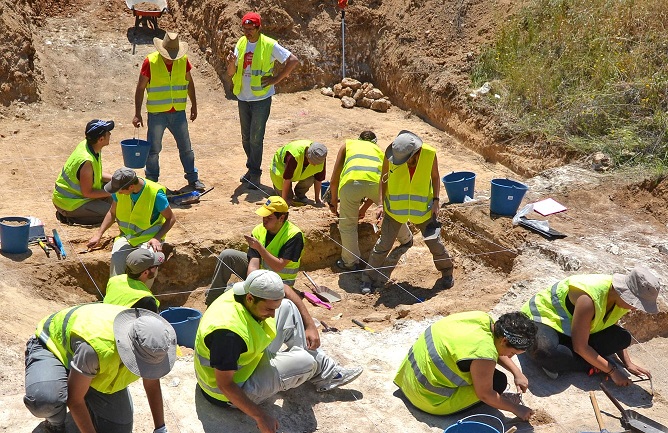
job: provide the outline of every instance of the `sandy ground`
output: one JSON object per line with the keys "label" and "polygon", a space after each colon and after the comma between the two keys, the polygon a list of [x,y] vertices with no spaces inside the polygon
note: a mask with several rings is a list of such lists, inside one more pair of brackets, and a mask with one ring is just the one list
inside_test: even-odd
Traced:
{"label": "sandy ground", "polygon": [[[457,286],[442,294],[432,289],[436,276],[428,251],[417,235],[416,245],[404,254],[390,255],[395,268],[389,286],[370,297],[358,294],[358,275],[334,273],[331,267],[340,250],[335,219],[325,210],[309,206],[291,211],[290,218],[306,232],[308,243],[303,265],[319,283],[335,289],[344,299],[330,310],[311,308],[312,315],[342,330],[338,333],[322,333],[323,348],[344,364],[361,364],[366,373],[344,389],[325,394],[316,393],[310,385],[280,395],[264,406],[280,420],[282,432],[439,432],[461,417],[433,417],[414,410],[398,397],[391,379],[409,347],[430,322],[452,312],[479,309],[500,314],[517,308],[536,291],[573,272],[619,272],[643,262],[667,281],[666,255],[658,248],[667,241],[665,213],[652,211],[646,191],[628,192],[643,179],[642,173],[596,174],[585,165],[562,166],[525,181],[531,187],[524,203],[552,196],[570,209],[549,219],[551,225],[569,237],[551,242],[511,224],[508,218],[492,219],[489,214],[490,179],[500,177],[519,177],[500,165],[491,164],[450,137],[410,113],[393,108],[386,115],[362,109],[343,110],[336,101],[314,90],[275,96],[265,142],[264,166],[268,166],[274,150],[293,139],[306,138],[322,141],[330,147],[327,165],[332,166],[338,146],[364,129],[373,128],[384,148],[401,129],[410,129],[437,147],[441,175],[454,170],[476,172],[476,201],[460,205],[445,205],[441,213],[446,244],[455,258]],[[35,43],[45,76],[41,104],[12,106],[0,120],[0,184],[0,215],[35,215],[44,221],[48,231],[55,227],[65,243],[68,259],[47,258],[37,246],[23,256],[0,255],[0,305],[5,316],[0,325],[0,359],[5,367],[0,374],[0,431],[42,433],[40,421],[32,417],[23,405],[23,346],[40,318],[65,306],[98,298],[106,282],[110,244],[115,228],[107,233],[103,250],[80,254],[93,229],[59,225],[49,198],[56,175],[73,147],[81,140],[85,123],[92,118],[114,118],[113,144],[103,151],[105,170],[112,171],[123,164],[119,140],[132,137],[133,94],[142,58],[153,49],[144,35],[134,49],[127,37],[134,20],[125,14],[112,21],[84,20],[84,14],[97,11],[92,3],[88,10],[67,18],[46,18]],[[200,113],[190,129],[201,179],[213,190],[200,204],[175,210],[178,222],[167,238],[178,247],[176,255],[164,267],[154,287],[166,305],[184,305],[204,310],[203,294],[213,270],[216,255],[225,247],[242,247],[243,237],[259,220],[253,212],[266,195],[261,191],[249,191],[238,184],[245,160],[240,144],[236,102],[226,99],[217,75],[197,52],[191,52]],[[516,424],[521,431],[551,432],[598,431],[587,391],[596,389],[601,378],[570,374],[553,382],[524,359],[519,360],[532,385],[523,401],[538,412],[530,423],[518,422],[512,415],[485,408],[475,410],[501,417],[506,427]],[[164,382],[168,426],[171,432],[256,432],[254,422],[241,413],[214,408],[196,395],[191,355],[186,350]],[[645,383],[622,390],[611,386],[622,403],[668,426],[668,405],[662,394],[666,388],[666,316],[650,319],[634,315],[627,323],[641,343],[631,347],[631,354],[654,372],[655,397],[650,400]],[[161,158],[161,183],[173,189],[184,185],[175,144],[167,133]],[[137,432],[151,432],[150,417],[141,386],[133,385]],[[601,392],[596,392],[610,432],[621,431],[617,412]],[[367,253],[374,241],[369,214],[361,227],[363,250]],[[377,333],[364,332],[350,323],[351,318],[366,320]],[[267,171],[262,183],[270,185]]]}

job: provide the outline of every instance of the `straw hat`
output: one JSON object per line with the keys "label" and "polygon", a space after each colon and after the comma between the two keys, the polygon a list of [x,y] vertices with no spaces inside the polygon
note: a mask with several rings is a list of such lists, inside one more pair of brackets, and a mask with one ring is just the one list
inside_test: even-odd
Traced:
{"label": "straw hat", "polygon": [[155,47],[162,57],[167,58],[172,60],[176,60],[184,56],[188,50],[188,44],[185,42],[179,42],[178,33],[166,32],[163,39],[158,38],[154,38],[153,41]]}

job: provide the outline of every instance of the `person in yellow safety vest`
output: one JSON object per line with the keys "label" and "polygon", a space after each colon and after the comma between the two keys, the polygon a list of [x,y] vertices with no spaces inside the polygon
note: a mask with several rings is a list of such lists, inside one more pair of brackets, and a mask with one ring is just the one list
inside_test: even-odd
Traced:
{"label": "person in yellow safety vest", "polygon": [[226,407],[233,405],[255,420],[261,433],[273,433],[279,430],[278,420],[258,405],[279,392],[295,388],[307,381],[311,382],[318,392],[325,392],[349,383],[358,377],[363,371],[362,367],[344,368],[322,351],[309,348],[299,310],[291,300],[285,298],[285,286],[280,276],[271,270],[253,270],[244,281],[238,282],[210,305],[202,317],[196,334],[194,364],[198,386],[205,399],[217,406]]}
{"label": "person in yellow safety vest", "polygon": [[[328,205],[331,212],[339,217],[339,228],[342,246],[341,258],[335,262],[339,269],[346,271],[361,270],[366,266],[361,259],[358,241],[358,221],[364,218],[366,212],[371,205],[379,197],[379,185],[383,159],[383,153],[376,144],[377,139],[375,134],[371,131],[363,131],[357,140],[346,140],[345,144],[340,147],[332,173],[330,188],[331,196]],[[401,244],[408,244],[412,239],[412,235],[406,224],[402,224],[398,233],[397,238]]]}
{"label": "person in yellow safety vest", "polygon": [[[414,406],[423,411],[435,415],[449,415],[466,409],[481,402],[498,409],[512,412],[519,418],[527,421],[534,411],[521,404],[518,397],[528,389],[528,379],[511,359],[514,355],[522,353],[535,341],[536,326],[525,314],[518,312],[504,314],[495,322],[486,312],[473,311],[449,315],[433,324],[420,336],[409,351],[393,381]],[[495,368],[498,363],[513,375],[518,394],[504,394],[507,384],[506,374]]]}
{"label": "person in yellow safety vest", "polygon": [[110,143],[111,132],[115,123],[111,120],[94,119],[87,123],[85,130],[85,140],[81,141],[67,160],[56,181],[51,200],[56,208],[56,217],[61,223],[70,224],[95,225],[102,222],[110,207],[112,201],[109,193],[103,189],[103,184],[111,180],[111,175],[102,171],[102,149]]}
{"label": "person in yellow safety vest", "polygon": [[104,303],[124,306],[130,308],[142,308],[157,313],[160,303],[151,291],[147,285],[147,281],[153,281],[157,275],[159,267],[165,262],[165,255],[161,252],[154,252],[153,250],[142,248],[137,248],[128,255],[126,259],[126,273],[109,278],[106,288],[104,299]]}
{"label": "person in yellow safety vest", "polygon": [[160,378],[170,372],[176,360],[176,335],[172,326],[159,315],[143,309],[128,309],[121,306],[99,303],[93,303],[67,308],[44,318],[38,325],[34,336],[29,339],[26,349],[25,390],[24,403],[34,416],[46,419],[44,427],[48,433],[65,433],[66,412],[68,407],[74,422],[81,433],[133,433],[133,406],[128,385],[142,377],[154,425],[154,433],[167,433],[160,382]]}
{"label": "person in yellow safety vest", "polygon": [[232,249],[225,249],[218,257],[212,281],[206,293],[205,305],[210,306],[215,299],[219,297],[227,287],[228,282],[233,274],[244,280],[255,269],[265,269],[274,271],[281,277],[285,285],[285,295],[297,306],[306,329],[306,336],[310,349],[316,349],[320,344],[320,338],[314,322],[303,302],[293,288],[300,266],[300,262],[304,247],[304,236],[300,229],[288,220],[289,208],[287,204],[281,197],[271,195],[255,213],[262,217],[262,223],[257,225],[252,231],[251,236],[243,235],[248,245],[248,253]]}
{"label": "person in yellow safety vest", "polygon": [[[244,34],[237,42],[234,49],[227,57],[227,74],[232,80],[232,91],[238,101],[238,109],[240,121],[242,145],[247,158],[245,174],[241,176],[240,182],[246,184],[251,189],[257,189],[261,183],[263,146],[266,125],[271,109],[272,97],[275,93],[275,85],[287,78],[299,63],[297,57],[273,39],[261,33],[261,17],[258,13],[250,12],[242,16],[242,30]],[[274,65],[277,60],[285,66],[274,76]]]}
{"label": "person in yellow safety vest", "polygon": [[[316,206],[322,206],[321,195],[321,185],[326,175],[326,159],[328,150],[324,144],[307,140],[296,140],[283,146],[277,150],[272,160],[271,175],[272,182],[277,193],[281,195],[288,204],[293,205],[293,198],[296,205],[307,203],[306,192],[313,186]],[[296,182],[293,193],[292,183]]]}
{"label": "person in yellow safety vest", "polygon": [[607,375],[619,386],[629,386],[631,381],[621,366],[633,375],[651,377],[651,372],[632,361],[628,352],[632,337],[629,332],[617,324],[618,320],[632,310],[640,310],[651,314],[658,313],[657,297],[660,289],[659,280],[645,267],[637,266],[628,274],[594,274],[574,275],[560,281],[538,293],[523,305],[522,310],[537,323],[538,331],[536,342],[527,352],[530,358],[540,365],[548,377],[556,380],[562,371],[588,371],[592,374],[599,371]]}
{"label": "person in yellow safety vest", "polygon": [[171,132],[176,142],[180,159],[188,185],[178,191],[182,193],[196,190],[202,192],[206,189],[195,166],[195,156],[192,148],[185,111],[188,96],[191,102],[190,120],[194,121],[198,114],[195,87],[191,72],[192,66],[187,58],[188,44],[180,41],[177,33],[166,32],[163,39],[155,38],[153,40],[156,51],[148,55],[143,62],[135,93],[135,113],[132,122],[135,127],[144,126],[141,112],[145,90],[147,95],[147,140],[151,146],[145,168],[145,174],[147,179],[157,182],[160,176],[159,155],[162,149],[162,140],[166,128]]}
{"label": "person in yellow safety vest", "polygon": [[[380,237],[374,246],[362,279],[361,293],[366,294],[370,293],[387,278],[378,268],[383,264],[403,224],[411,222],[421,231],[425,243],[431,252],[436,269],[441,272],[441,277],[436,281],[435,288],[448,289],[454,285],[453,264],[440,235],[441,224],[438,220],[440,180],[436,150],[423,142],[417,135],[409,131],[402,130],[386,150],[381,175],[380,191],[376,216],[382,223]],[[412,239],[401,245],[400,248],[410,248],[413,244]]]}
{"label": "person in yellow safety vest", "polygon": [[[170,206],[163,185],[138,177],[133,169],[126,167],[122,167],[114,172],[111,181],[104,186],[105,190],[112,194],[113,203],[98,231],[86,244],[89,249],[98,246],[103,235],[114,222],[118,222],[121,234],[114,239],[110,264],[110,277],[124,273],[125,269],[127,256],[137,247],[148,248],[160,253],[166,235],[176,222],[176,218]],[[147,285],[150,289],[153,280],[149,280]]]}

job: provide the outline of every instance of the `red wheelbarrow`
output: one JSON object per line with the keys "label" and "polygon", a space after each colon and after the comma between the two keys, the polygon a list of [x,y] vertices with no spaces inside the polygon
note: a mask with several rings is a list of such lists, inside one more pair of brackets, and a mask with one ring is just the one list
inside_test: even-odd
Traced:
{"label": "red wheelbarrow", "polygon": [[623,427],[631,432],[650,433],[668,433],[668,427],[665,426],[649,418],[644,416],[633,410],[625,409],[623,407],[619,402],[610,392],[602,382],[600,386],[606,395],[621,412],[621,423]]}
{"label": "red wheelbarrow", "polygon": [[157,33],[158,28],[157,19],[164,13],[168,12],[167,0],[126,0],[126,4],[129,9],[132,10],[135,21],[134,33],[136,37],[137,30],[140,25],[147,27],[152,27],[154,33]]}

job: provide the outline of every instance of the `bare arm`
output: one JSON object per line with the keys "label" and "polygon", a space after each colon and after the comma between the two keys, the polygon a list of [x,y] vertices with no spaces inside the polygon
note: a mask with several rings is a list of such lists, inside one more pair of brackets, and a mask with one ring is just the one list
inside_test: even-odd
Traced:
{"label": "bare arm", "polygon": [[156,233],[154,237],[149,240],[148,243],[155,251],[162,251],[162,247],[161,240],[165,237],[168,232],[174,225],[176,221],[176,218],[170,206],[166,207],[160,214],[167,220],[163,224],[160,230]]}
{"label": "bare arm", "polygon": [[160,380],[158,379],[150,380],[152,379],[143,379],[143,385],[146,393],[154,424],[155,429],[159,428],[165,425],[163,399],[161,391]]}
{"label": "bare arm", "polygon": [[135,114],[132,122],[135,127],[143,126],[143,121],[141,111],[143,103],[144,95],[145,90],[149,81],[149,78],[145,76],[140,74],[136,88],[135,95]]}
{"label": "bare arm", "polygon": [[68,377],[67,382],[68,386],[67,405],[74,421],[81,433],[95,433],[95,429],[84,398],[89,389],[93,378],[84,375],[72,369]]}
{"label": "bare arm", "polygon": [[382,218],[383,214],[384,198],[386,194],[387,186],[387,180],[389,172],[389,162],[386,157],[384,159],[381,174],[380,184],[379,189],[379,196],[377,202],[376,201],[377,206],[376,217],[379,222]]}
{"label": "bare arm", "polygon": [[[277,257],[273,255],[266,249],[264,245],[252,236],[244,235],[249,247],[257,251],[268,267],[275,272],[278,272],[291,262],[291,260]],[[249,268],[248,273],[252,272]],[[259,268],[259,261],[258,266]]]}
{"label": "bare arm", "polygon": [[476,359],[471,362],[471,372],[474,390],[481,401],[495,408],[502,410],[510,411],[523,420],[527,420],[534,412],[529,408],[512,402],[504,398],[497,392],[493,388],[493,377],[496,364],[493,360]]}
{"label": "bare arm", "polygon": [[265,412],[247,396],[241,388],[233,381],[234,371],[230,370],[223,371],[215,369],[215,376],[218,387],[221,391],[229,400],[233,404],[242,411],[256,421],[257,426],[261,433],[275,433],[278,429],[278,421],[270,415]]}
{"label": "bare arm", "polygon": [[337,156],[332,172],[330,184],[331,199],[329,205],[329,209],[333,214],[338,215],[338,191],[340,182],[340,178],[343,167],[345,162],[346,150],[346,145],[344,144],[338,149]]}
{"label": "bare arm", "polygon": [[432,167],[431,178],[432,185],[434,197],[433,196],[432,213],[433,217],[436,218],[440,207],[440,178],[437,159],[437,155],[434,155],[434,159]]}
{"label": "bare arm", "polygon": [[513,374],[515,384],[518,392],[526,392],[528,388],[528,379],[512,360],[512,359],[506,356],[499,356],[498,363],[507,370]]}
{"label": "bare arm", "polygon": [[117,202],[113,201],[110,208],[99,228],[97,233],[88,241],[87,246],[89,248],[93,248],[98,245],[103,235],[110,226],[115,222],[116,218],[115,214],[117,205]]}
{"label": "bare arm", "polygon": [[190,120],[193,121],[197,118],[197,104],[195,88],[194,82],[190,70],[186,74],[186,79],[188,82],[188,95],[190,99],[191,103],[191,109]]}
{"label": "bare arm", "polygon": [[289,195],[291,188],[292,183],[291,179],[284,179],[283,182],[281,193],[282,198],[285,200],[288,205],[292,205],[292,200],[290,200]]}
{"label": "bare arm", "polygon": [[110,196],[111,194],[107,192],[103,189],[93,189],[94,172],[91,161],[85,161],[81,166],[79,172],[79,178],[81,190],[82,195],[87,198],[105,198]]}
{"label": "bare arm", "polygon": [[[263,87],[266,87],[277,84],[289,76],[299,63],[299,61],[295,55],[290,53],[290,56],[286,61],[284,66],[277,76],[266,76],[261,79]],[[229,63],[228,65],[228,74],[229,72]]]}

